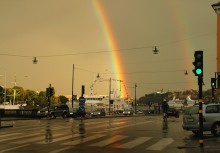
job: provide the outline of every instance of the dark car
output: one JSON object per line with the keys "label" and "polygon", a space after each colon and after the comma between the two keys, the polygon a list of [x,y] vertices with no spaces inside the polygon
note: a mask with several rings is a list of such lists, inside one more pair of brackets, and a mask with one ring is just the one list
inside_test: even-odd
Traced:
{"label": "dark car", "polygon": [[100,116],[105,116],[106,114],[105,110],[103,109],[95,109],[95,110],[91,112],[91,117]]}
{"label": "dark car", "polygon": [[169,108],[167,112],[169,118],[169,116],[175,116],[173,117],[179,118],[179,111],[175,108]]}
{"label": "dark car", "polygon": [[63,104],[61,105],[52,105],[49,107],[49,111],[48,112],[48,107],[46,107],[38,111],[37,114],[39,118],[46,117],[54,118],[58,117],[62,117],[65,118],[69,116],[69,107],[67,105]]}

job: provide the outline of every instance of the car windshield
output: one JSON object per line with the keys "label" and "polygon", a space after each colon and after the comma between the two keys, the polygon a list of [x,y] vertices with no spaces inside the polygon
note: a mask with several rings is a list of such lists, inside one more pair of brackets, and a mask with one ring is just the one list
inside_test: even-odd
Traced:
{"label": "car windshield", "polygon": [[192,106],[188,108],[185,112],[186,115],[194,114],[198,114],[199,108],[198,106]]}

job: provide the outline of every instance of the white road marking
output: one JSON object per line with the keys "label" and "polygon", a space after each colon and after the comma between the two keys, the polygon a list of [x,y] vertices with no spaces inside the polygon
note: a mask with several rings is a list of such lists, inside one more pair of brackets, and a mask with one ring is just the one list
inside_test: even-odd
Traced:
{"label": "white road marking", "polygon": [[5,149],[0,151],[0,153],[8,152],[9,151],[16,150],[16,149],[28,146],[30,144],[26,144],[24,145],[18,146],[11,148]]}
{"label": "white road marking", "polygon": [[101,134],[95,134],[97,135],[93,135],[88,137],[78,139],[70,142],[64,143],[61,145],[76,145],[89,141],[94,140],[105,136],[107,135]]}
{"label": "white road marking", "polygon": [[72,135],[72,134],[58,138],[54,139],[50,142],[48,142],[48,143],[44,141],[40,142],[37,143],[40,144],[47,144],[56,142],[65,140],[73,138],[78,137],[81,135],[77,133],[77,134]]}
{"label": "white road marking", "polygon": [[172,138],[163,138],[156,143],[145,149],[148,150],[161,151],[163,149],[174,141]]}
{"label": "white road marking", "polygon": [[19,135],[23,133],[10,133],[12,134],[8,134],[0,135],[0,138],[5,137],[14,136],[15,135]]}
{"label": "white road marking", "polygon": [[151,139],[151,137],[141,137],[137,138],[134,140],[124,144],[117,146],[115,147],[117,148],[130,149],[142,144],[143,143]]}
{"label": "white road marking", "polygon": [[90,146],[104,147],[105,146],[113,143],[123,139],[129,136],[116,135],[118,136],[114,136],[112,137],[99,142],[89,145]]}
{"label": "white road marking", "polygon": [[14,140],[18,139],[25,138],[33,136],[39,135],[39,133],[33,133],[35,134],[24,135],[13,137],[5,138],[0,140],[0,142],[9,141],[10,140]]}
{"label": "white road marking", "polygon": [[52,151],[48,153],[57,153],[70,149],[74,147],[75,146],[69,146],[59,149],[57,149],[53,151]]}
{"label": "white road marking", "polygon": [[[45,140],[45,136],[41,136],[43,135],[29,139],[20,140],[12,142],[13,143],[20,144],[29,143],[37,141],[38,141],[42,140],[41,141]],[[62,135],[63,134],[53,134],[52,140],[53,138],[54,140],[54,137]]]}

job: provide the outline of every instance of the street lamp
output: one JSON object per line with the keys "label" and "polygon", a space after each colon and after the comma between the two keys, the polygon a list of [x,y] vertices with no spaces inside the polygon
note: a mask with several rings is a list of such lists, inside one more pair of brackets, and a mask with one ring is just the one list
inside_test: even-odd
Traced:
{"label": "street lamp", "polygon": [[135,82],[135,115],[136,113],[136,108],[137,104],[136,99],[136,92],[137,84]]}
{"label": "street lamp", "polygon": [[220,2],[217,3],[213,4],[212,5],[212,6],[214,10],[217,14],[220,14]]}
{"label": "street lamp", "polygon": [[154,54],[158,54],[159,51],[155,45],[153,51],[152,49],[153,53]]}

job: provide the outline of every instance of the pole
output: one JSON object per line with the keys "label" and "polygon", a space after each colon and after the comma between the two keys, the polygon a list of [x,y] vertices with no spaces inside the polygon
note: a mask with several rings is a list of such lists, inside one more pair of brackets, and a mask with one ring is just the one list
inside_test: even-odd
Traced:
{"label": "pole", "polygon": [[110,112],[111,102],[111,78],[110,76],[109,85],[109,114],[110,116]]}
{"label": "pole", "polygon": [[137,106],[136,99],[136,92],[137,84],[135,82],[135,115],[136,113],[136,104]]}
{"label": "pole", "polygon": [[[5,73],[5,80],[4,78],[5,82],[5,91],[4,98],[4,102],[7,102],[6,101],[6,71]],[[6,103],[4,103],[4,104],[5,104]]]}
{"label": "pole", "polygon": [[214,90],[215,90],[213,86],[212,88],[212,103],[214,103]]}
{"label": "pole", "polygon": [[74,64],[73,64],[72,77],[72,109],[73,107],[73,97],[74,91],[73,93],[74,81]]}
{"label": "pole", "polygon": [[203,105],[202,101],[203,103],[202,96],[202,88],[203,78],[202,76],[198,76],[199,93],[198,97],[199,107],[199,139],[200,147],[203,147],[204,146],[203,133],[203,107],[202,109]]}

